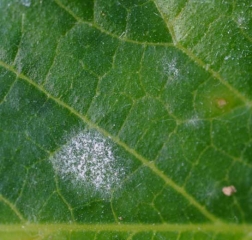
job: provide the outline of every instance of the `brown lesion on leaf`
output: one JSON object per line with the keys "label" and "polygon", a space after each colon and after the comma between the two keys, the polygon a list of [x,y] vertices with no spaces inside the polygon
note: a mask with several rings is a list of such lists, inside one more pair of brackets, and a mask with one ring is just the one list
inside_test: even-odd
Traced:
{"label": "brown lesion on leaf", "polygon": [[216,79],[211,78],[204,83],[200,85],[195,93],[195,101],[194,105],[199,117],[213,117],[220,116],[227,113],[232,112],[236,108],[244,105],[244,101],[234,92],[228,87],[223,84]]}
{"label": "brown lesion on leaf", "polygon": [[225,108],[225,107],[228,103],[228,101],[224,98],[216,98],[216,100],[215,101],[218,108],[221,109]]}

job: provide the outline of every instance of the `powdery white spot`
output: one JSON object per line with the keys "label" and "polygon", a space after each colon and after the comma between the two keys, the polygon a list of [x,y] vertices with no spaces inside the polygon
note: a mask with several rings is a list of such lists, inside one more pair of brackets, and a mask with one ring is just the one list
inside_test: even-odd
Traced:
{"label": "powdery white spot", "polygon": [[199,116],[196,116],[192,117],[193,118],[187,120],[186,123],[187,126],[190,127],[197,128],[201,126],[202,124],[202,120],[197,117]]}
{"label": "powdery white spot", "polygon": [[233,195],[237,190],[236,189],[234,186],[229,186],[227,187],[223,187],[222,189],[222,193],[223,191],[224,195],[229,196]]}
{"label": "powdery white spot", "polygon": [[224,60],[226,61],[232,57],[230,55],[226,55],[228,56],[225,56]]}
{"label": "powdery white spot", "polygon": [[171,77],[175,77],[174,78],[178,76],[179,72],[179,70],[177,66],[177,62],[176,58],[174,58],[169,60],[167,59],[163,59],[163,66],[165,74],[166,74]]}
{"label": "powdery white spot", "polygon": [[240,15],[237,19],[237,23],[239,27],[243,28],[243,26],[246,21],[245,17],[241,16]]}
{"label": "powdery white spot", "polygon": [[204,183],[200,182],[197,185],[197,199],[199,199],[205,203],[205,206],[212,206],[212,203],[217,200],[219,199],[219,189],[215,179],[214,179],[210,176],[208,176],[208,179]]}
{"label": "powdery white spot", "polygon": [[124,174],[124,169],[119,167],[112,150],[111,143],[101,135],[95,132],[84,131],[79,133],[70,139],[70,141],[58,152],[50,159],[56,172],[60,175],[62,179],[68,178],[75,184],[80,184],[104,195],[108,194],[112,187],[120,184],[120,180]]}
{"label": "powdery white spot", "polygon": [[7,51],[5,49],[1,48],[0,49],[0,59],[5,59],[7,55]]}
{"label": "powdery white spot", "polygon": [[31,3],[31,0],[21,0],[21,4],[27,7],[30,7]]}

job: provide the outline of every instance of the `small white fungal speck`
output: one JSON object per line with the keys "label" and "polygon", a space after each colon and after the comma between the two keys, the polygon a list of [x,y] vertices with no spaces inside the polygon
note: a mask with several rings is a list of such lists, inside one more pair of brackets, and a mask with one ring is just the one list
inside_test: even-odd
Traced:
{"label": "small white fungal speck", "polygon": [[237,191],[235,187],[231,185],[231,186],[224,187],[222,188],[222,192],[225,194],[223,195],[230,196],[232,195]]}
{"label": "small white fungal speck", "polygon": [[30,7],[31,4],[31,0],[21,0],[22,5],[27,6],[25,7]]}
{"label": "small white fungal speck", "polygon": [[71,180],[71,183],[80,184],[89,188],[93,189],[93,191],[98,192],[104,195],[108,194],[113,186],[119,185],[121,179],[124,174],[123,168],[119,166],[113,153],[111,143],[99,133],[92,131],[83,131],[72,137],[65,146],[55,154],[50,159],[56,172],[63,179],[67,178]]}
{"label": "small white fungal speck", "polygon": [[163,68],[164,73],[169,77],[175,78],[174,79],[178,77],[179,73],[179,70],[177,60],[176,58],[168,59],[164,57],[162,60]]}

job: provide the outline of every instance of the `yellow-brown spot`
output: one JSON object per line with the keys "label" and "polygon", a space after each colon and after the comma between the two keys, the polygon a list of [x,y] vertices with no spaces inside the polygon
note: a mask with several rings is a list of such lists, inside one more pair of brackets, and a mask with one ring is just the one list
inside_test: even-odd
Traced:
{"label": "yellow-brown spot", "polygon": [[221,109],[225,107],[228,103],[224,98],[217,98],[216,101],[217,107]]}

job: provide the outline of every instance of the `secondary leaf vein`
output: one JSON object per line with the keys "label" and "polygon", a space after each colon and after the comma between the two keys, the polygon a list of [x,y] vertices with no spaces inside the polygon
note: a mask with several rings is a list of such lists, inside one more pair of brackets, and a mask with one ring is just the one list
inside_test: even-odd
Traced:
{"label": "secondary leaf vein", "polygon": [[22,222],[26,221],[25,220],[21,213],[19,211],[14,204],[13,204],[1,194],[0,195],[0,201],[4,202],[7,206],[11,208],[11,209],[18,217],[21,221]]}

